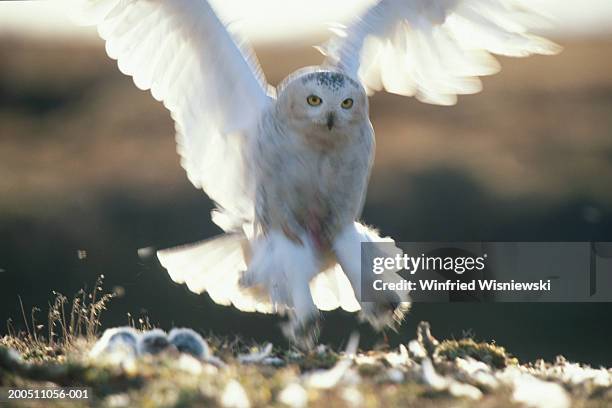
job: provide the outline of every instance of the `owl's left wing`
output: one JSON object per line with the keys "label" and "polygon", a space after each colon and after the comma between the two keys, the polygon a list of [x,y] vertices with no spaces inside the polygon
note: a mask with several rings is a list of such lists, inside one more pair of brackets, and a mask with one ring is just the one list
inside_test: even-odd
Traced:
{"label": "owl's left wing", "polygon": [[117,60],[120,71],[131,76],[139,89],[147,90],[170,111],[176,126],[178,150],[190,180],[196,187],[201,188],[218,204],[224,216],[214,219],[223,229],[231,229],[252,218],[253,199],[246,175],[245,136],[255,127],[260,114],[270,101],[268,86],[252,51],[240,36],[228,31],[228,27],[222,23],[206,0],[64,0],[69,13],[81,24],[96,25],[100,35],[106,42],[106,51],[110,57]]}
{"label": "owl's left wing", "polygon": [[326,64],[339,67],[355,78],[359,78],[369,93],[383,89],[400,95],[413,96],[424,102],[443,105],[456,104],[456,95],[476,93],[481,90],[481,82],[477,77],[496,73],[500,67],[491,54],[520,57],[536,54],[554,54],[560,51],[559,46],[543,38],[529,34],[521,21],[533,20],[536,16],[522,7],[519,0],[379,0],[372,6],[353,24],[336,30],[336,36],[321,50],[327,55]]}

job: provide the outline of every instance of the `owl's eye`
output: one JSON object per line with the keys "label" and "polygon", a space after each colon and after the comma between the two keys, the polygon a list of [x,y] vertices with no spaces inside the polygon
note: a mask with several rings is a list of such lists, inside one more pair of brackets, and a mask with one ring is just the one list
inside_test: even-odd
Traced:
{"label": "owl's eye", "polygon": [[348,98],[341,102],[341,107],[345,109],[349,109],[352,108],[354,102],[353,99],[349,98]]}
{"label": "owl's eye", "polygon": [[311,95],[307,97],[307,103],[311,106],[317,106],[321,105],[322,101],[322,100],[319,96],[315,95]]}

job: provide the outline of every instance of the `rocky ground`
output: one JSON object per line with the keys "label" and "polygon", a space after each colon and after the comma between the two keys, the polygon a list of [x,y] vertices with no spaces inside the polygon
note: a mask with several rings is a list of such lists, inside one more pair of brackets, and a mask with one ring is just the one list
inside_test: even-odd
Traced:
{"label": "rocky ground", "polygon": [[562,356],[552,363],[543,361],[521,364],[498,344],[479,343],[472,339],[438,341],[431,335],[429,324],[422,322],[414,340],[408,340],[397,349],[359,350],[357,335],[351,336],[344,351],[337,352],[323,345],[308,353],[292,350],[281,350],[270,345],[247,345],[241,342],[211,338],[206,339],[207,351],[203,354],[180,352],[173,346],[154,354],[144,351],[98,346],[95,353],[90,352],[95,342],[84,338],[74,339],[66,348],[27,344],[25,340],[6,336],[0,342],[0,387],[22,388],[48,386],[59,387],[90,387],[90,401],[23,401],[14,406],[178,407],[191,406],[253,407],[274,406],[344,406],[383,407],[398,406],[431,407],[496,407],[519,406],[554,408],[559,407],[606,407],[612,405],[612,369],[594,368],[566,361]]}

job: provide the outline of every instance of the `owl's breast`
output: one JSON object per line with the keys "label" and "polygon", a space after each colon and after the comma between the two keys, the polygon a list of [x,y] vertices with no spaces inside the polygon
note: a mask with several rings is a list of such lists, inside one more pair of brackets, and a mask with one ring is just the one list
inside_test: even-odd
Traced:
{"label": "owl's breast", "polygon": [[334,132],[317,133],[299,132],[293,127],[284,126],[274,118],[270,117],[269,122],[260,128],[262,132],[258,136],[254,158],[257,182],[261,186],[260,190],[266,197],[261,213],[265,214],[271,225],[298,225],[312,235],[313,241],[322,244],[326,241],[325,237],[332,237],[337,227],[353,221],[358,214],[367,178],[372,148],[371,132],[361,132],[357,130],[351,135],[338,135]]}
{"label": "owl's breast", "polygon": [[332,154],[339,149],[343,148],[349,142],[350,138],[349,136],[339,132],[330,132],[317,130],[307,131],[300,135],[309,148],[320,154]]}

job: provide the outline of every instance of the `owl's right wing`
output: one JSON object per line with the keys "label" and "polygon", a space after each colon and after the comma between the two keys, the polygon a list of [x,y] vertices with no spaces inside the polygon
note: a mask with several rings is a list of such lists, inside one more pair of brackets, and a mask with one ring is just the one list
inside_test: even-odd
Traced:
{"label": "owl's right wing", "polygon": [[355,78],[359,78],[369,93],[383,89],[400,95],[413,96],[424,102],[443,105],[450,105],[456,103],[456,95],[476,93],[482,88],[478,77],[496,73],[500,67],[490,53],[507,56],[521,57],[533,54],[554,54],[561,50],[559,46],[543,38],[531,34],[527,31],[524,21],[543,20],[527,9],[528,0],[378,0],[348,27],[337,29],[335,37],[322,50],[327,56],[326,64],[340,68]]}
{"label": "owl's right wing", "polygon": [[222,215],[214,220],[225,229],[239,226],[242,220],[253,219],[253,190],[246,177],[245,139],[254,128],[263,109],[270,103],[271,93],[256,59],[251,50],[239,35],[230,33],[227,26],[222,23],[206,0],[67,0],[68,11],[79,22],[86,25],[96,25],[100,36],[106,41],[106,51],[110,57],[117,60],[120,71],[132,77],[138,89],[147,90],[170,111],[176,127],[178,150],[190,180],[196,187],[201,188],[217,203]]}

